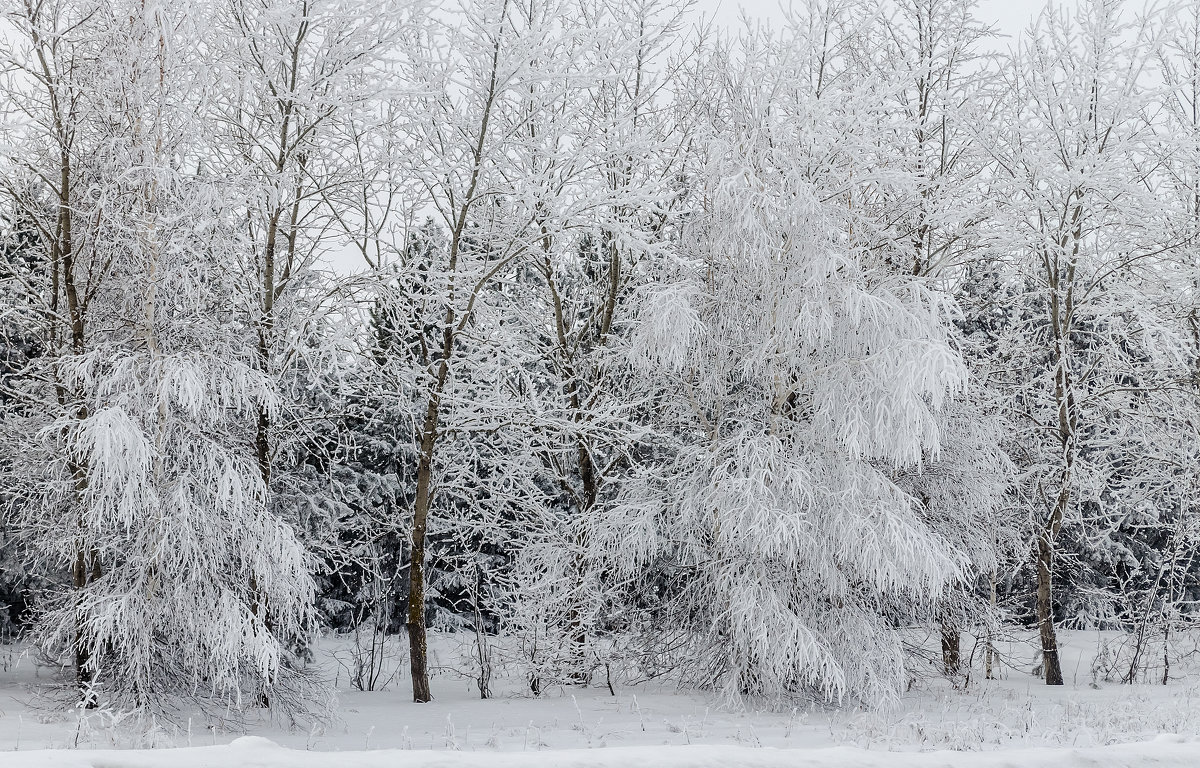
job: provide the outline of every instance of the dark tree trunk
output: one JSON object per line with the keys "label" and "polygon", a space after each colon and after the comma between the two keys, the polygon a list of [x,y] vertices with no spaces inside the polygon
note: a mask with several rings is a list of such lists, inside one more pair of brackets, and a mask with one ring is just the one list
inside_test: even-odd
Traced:
{"label": "dark tree trunk", "polygon": [[[574,559],[575,586],[579,593],[569,612],[569,628],[572,670],[569,676],[572,683],[586,686],[590,681],[586,656],[588,632],[585,624],[584,605],[587,595],[589,573],[585,553],[588,543],[586,533],[586,520],[593,513],[598,497],[598,484],[595,470],[587,444],[581,438],[577,445],[577,454],[583,490],[582,507],[574,533],[576,552]],[[571,398],[577,421],[583,416],[578,407],[578,393],[572,390]]]}
{"label": "dark tree trunk", "polygon": [[446,375],[447,365],[444,357],[439,369],[438,385],[428,401],[421,439],[421,453],[418,465],[417,486],[411,542],[407,612],[407,629],[409,641],[410,668],[414,702],[424,703],[432,700],[428,670],[428,656],[425,614],[425,574],[426,534],[432,498],[433,460],[436,444],[441,389]]}
{"label": "dark tree trunk", "polygon": [[961,639],[959,630],[947,621],[943,621],[941,628],[941,642],[944,672],[949,676],[957,676],[961,669]]}
{"label": "dark tree trunk", "polygon": [[1050,685],[1063,685],[1063,680],[1053,620],[1052,601],[1053,544],[1050,538],[1050,531],[1046,530],[1039,536],[1038,545],[1037,570],[1037,614],[1043,659],[1043,667],[1046,683]]}
{"label": "dark tree trunk", "polygon": [[[1071,486],[1073,479],[1073,465],[1078,432],[1073,384],[1069,371],[1069,323],[1061,318],[1065,315],[1070,318],[1074,307],[1071,277],[1074,272],[1073,261],[1066,282],[1065,310],[1060,310],[1057,289],[1051,299],[1052,318],[1055,335],[1055,398],[1058,420],[1058,435],[1063,458],[1059,479],[1059,492],[1049,516],[1039,533],[1037,544],[1037,591],[1036,608],[1043,659],[1043,669],[1047,685],[1062,685],[1063,681],[1053,616],[1053,573],[1055,544],[1071,502]],[[1074,235],[1077,250],[1081,232],[1077,228]],[[1081,209],[1076,207],[1075,220],[1078,225]],[[1060,287],[1056,277],[1055,288]]]}

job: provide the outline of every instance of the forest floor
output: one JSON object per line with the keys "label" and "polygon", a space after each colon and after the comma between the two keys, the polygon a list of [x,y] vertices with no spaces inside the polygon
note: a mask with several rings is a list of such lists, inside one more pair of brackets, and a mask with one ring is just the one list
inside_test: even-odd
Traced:
{"label": "forest floor", "polygon": [[[436,701],[418,706],[410,701],[403,645],[391,649],[388,672],[397,672],[384,691],[358,692],[348,684],[349,641],[329,637],[317,661],[337,684],[336,716],[330,723],[284,725],[256,716],[241,721],[186,713],[172,722],[118,722],[109,712],[83,713],[52,706],[42,693],[56,680],[58,671],[39,666],[30,652],[19,646],[0,647],[0,765],[4,768],[89,768],[346,766],[352,768],[416,765],[461,766],[783,766],[832,768],[890,766],[1048,767],[1200,766],[1200,673],[1196,652],[1182,652],[1176,640],[1171,681],[1161,685],[1162,668],[1147,671],[1159,683],[1122,684],[1120,668],[1110,672],[1116,638],[1103,633],[1063,632],[1064,687],[1048,688],[1032,673],[1037,656],[1030,636],[1013,637],[1002,644],[996,680],[985,680],[977,647],[970,678],[953,683],[933,673],[918,677],[896,705],[880,709],[802,705],[783,710],[726,707],[707,693],[684,691],[664,681],[616,687],[614,696],[602,682],[587,688],[552,688],[533,699],[523,679],[498,678],[494,698],[481,701],[473,680],[444,671],[432,679]],[[434,644],[435,664],[448,669],[465,650],[444,635]],[[915,638],[922,647],[933,646],[937,638]],[[964,638],[964,654],[970,654],[974,642]]]}

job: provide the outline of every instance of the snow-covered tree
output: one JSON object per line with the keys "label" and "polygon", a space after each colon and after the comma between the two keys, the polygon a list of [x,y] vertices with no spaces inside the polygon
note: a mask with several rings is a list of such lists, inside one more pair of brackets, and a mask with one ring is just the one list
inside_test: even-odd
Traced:
{"label": "snow-covered tree", "polygon": [[36,223],[49,274],[28,275],[23,283],[47,320],[47,353],[35,383],[21,393],[33,407],[9,424],[32,440],[13,467],[27,485],[16,510],[18,523],[43,563],[70,563],[71,582],[42,595],[37,635],[50,654],[75,667],[81,704],[163,709],[180,696],[241,706],[243,693],[278,690],[286,703],[297,704],[282,673],[287,652],[272,628],[298,638],[310,630],[313,587],[305,554],[289,528],[267,510],[266,489],[254,462],[253,413],[275,408],[274,392],[258,369],[230,301],[234,294],[227,269],[239,246],[223,186],[196,174],[207,149],[197,143],[207,70],[188,42],[207,29],[184,3],[153,6],[64,4],[27,6],[17,24],[26,36],[14,51],[44,95],[25,102],[29,117],[9,166],[52,184],[9,190],[11,204]]}
{"label": "snow-covered tree", "polygon": [[309,548],[326,556],[336,537],[336,510],[308,500],[335,495],[327,458],[310,462],[313,453],[327,450],[314,433],[331,433],[334,416],[325,407],[338,401],[338,393],[319,391],[351,346],[325,319],[341,295],[320,275],[321,257],[338,246],[330,232],[338,218],[328,204],[332,192],[361,182],[362,170],[347,153],[338,122],[374,109],[389,80],[386,61],[415,4],[408,2],[380,4],[358,0],[237,0],[214,10],[213,37],[201,46],[215,59],[213,96],[210,110],[208,172],[238,191],[243,209],[242,246],[227,267],[234,273],[235,307],[253,335],[257,353],[255,368],[269,379],[275,405],[259,404],[254,415],[257,461],[271,510],[301,534]]}
{"label": "snow-covered tree", "polygon": [[[866,251],[877,255],[878,266],[914,277],[955,296],[970,289],[970,266],[985,253],[983,225],[990,220],[994,203],[985,193],[990,158],[976,127],[993,120],[996,98],[989,56],[984,52],[992,31],[977,18],[973,0],[899,0],[880,4],[863,3],[861,17],[876,21],[862,26],[850,40],[856,51],[847,70],[865,80],[874,80],[889,117],[888,128],[875,151],[874,174],[886,174],[890,183],[861,185],[855,204],[870,211],[870,223],[855,230]],[[929,523],[971,556],[972,576],[996,569],[998,550],[1009,550],[1017,527],[1005,516],[1009,463],[999,445],[1004,433],[985,359],[973,359],[970,346],[957,337],[954,343],[966,356],[972,380],[957,404],[938,415],[944,450],[926,456],[919,469],[901,472],[897,482],[925,505]],[[973,582],[949,595],[939,611],[943,638],[943,666],[947,673],[956,673],[960,664],[960,630],[980,606],[970,598]],[[969,320],[962,317],[953,327],[958,332]],[[968,313],[974,306],[965,301],[958,309]]]}
{"label": "snow-covered tree", "polygon": [[646,0],[638,2],[564,4],[557,10],[575,15],[575,87],[554,101],[526,100],[528,130],[519,161],[537,183],[530,191],[534,211],[531,271],[537,278],[512,288],[533,359],[538,427],[550,437],[540,445],[548,473],[555,479],[553,515],[521,546],[515,573],[521,597],[505,627],[520,639],[533,688],[560,681],[586,682],[606,644],[593,642],[617,599],[589,559],[589,530],[612,505],[620,478],[628,471],[637,436],[646,430],[636,423],[641,398],[618,339],[628,326],[633,291],[651,277],[651,263],[663,255],[683,198],[678,180],[687,153],[688,125],[676,123],[668,88],[680,62],[669,50],[685,20],[681,3]]}
{"label": "snow-covered tree", "polygon": [[863,167],[881,109],[868,83],[831,79],[829,17],[817,14],[792,21],[778,41],[764,34],[742,38],[742,60],[708,64],[722,67],[724,93],[712,109],[697,206],[685,229],[673,275],[642,294],[641,318],[630,350],[650,374],[673,382],[658,404],[658,425],[677,441],[671,459],[641,468],[622,490],[622,505],[603,522],[600,540],[614,555],[610,566],[630,576],[653,565],[667,578],[655,597],[662,621],[686,626],[693,678],[736,694],[778,697],[812,688],[829,698],[890,696],[899,692],[903,673],[899,639],[889,630],[889,619],[940,592],[961,576],[963,559],[923,518],[917,502],[892,482],[887,469],[915,465],[939,444],[935,411],[964,380],[963,363],[948,344],[948,298],[919,282],[875,268],[852,234],[865,220],[852,198],[857,184],[886,182]]}
{"label": "snow-covered tree", "polygon": [[[409,210],[432,209],[445,232],[445,247],[431,250],[431,262],[398,264],[401,281],[417,276],[421,295],[406,317],[415,324],[406,358],[416,404],[415,422],[418,436],[409,575],[408,626],[414,701],[430,701],[426,629],[426,544],[440,504],[456,496],[485,509],[482,498],[509,499],[521,497],[531,516],[536,516],[540,491],[532,484],[538,463],[528,448],[508,445],[494,456],[524,467],[501,473],[468,468],[473,462],[469,454],[453,458],[451,442],[474,432],[498,434],[496,424],[511,420],[525,385],[521,365],[509,359],[510,336],[521,332],[520,325],[501,322],[502,305],[510,299],[496,287],[520,277],[535,238],[537,187],[545,178],[513,157],[526,150],[530,119],[576,92],[576,32],[562,2],[520,4],[506,0],[484,0],[464,4],[453,23],[435,25],[410,52],[408,74],[412,91],[397,95],[396,145],[406,147],[409,159],[403,169],[419,192]],[[391,304],[394,318],[405,318],[403,304]],[[394,243],[392,253],[403,252],[402,243]]]}
{"label": "snow-covered tree", "polygon": [[1047,684],[1063,684],[1055,634],[1056,578],[1063,530],[1070,534],[1074,552],[1107,547],[1106,534],[1124,515],[1120,475],[1152,458],[1132,437],[1148,428],[1154,404],[1179,376],[1184,347],[1177,324],[1163,311],[1171,252],[1180,244],[1165,221],[1172,209],[1157,196],[1157,173],[1146,161],[1157,153],[1147,73],[1156,27],[1144,18],[1127,24],[1115,3],[1090,1],[1073,16],[1049,8],[1030,29],[1005,67],[1006,108],[989,143],[996,155],[996,181],[992,192],[1001,206],[995,220],[993,248],[1012,268],[1005,275],[1017,298],[1014,323],[1000,345],[1007,357],[1010,419],[1019,434],[1024,491],[1038,520],[1035,545],[1036,607]]}

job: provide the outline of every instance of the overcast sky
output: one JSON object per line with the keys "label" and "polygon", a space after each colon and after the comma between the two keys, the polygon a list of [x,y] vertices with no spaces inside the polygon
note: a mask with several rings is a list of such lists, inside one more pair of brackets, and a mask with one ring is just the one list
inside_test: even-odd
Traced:
{"label": "overcast sky", "polygon": [[[1002,34],[1015,35],[1027,26],[1033,17],[1045,5],[1045,0],[980,0],[977,15],[981,20],[994,22]],[[775,18],[781,18],[780,3],[776,0],[698,0],[698,8],[701,12],[714,14],[718,21],[727,26],[736,25],[740,15],[740,8],[744,8],[750,16],[769,16]],[[788,0],[783,0],[785,7]]]}
{"label": "overcast sky", "polygon": [[[979,0],[976,16],[980,19],[994,23],[999,33],[1008,37],[997,40],[997,49],[1007,48],[1010,41],[1030,24],[1033,18],[1045,5],[1048,0]],[[780,3],[788,4],[788,0],[696,0],[698,12],[712,15],[724,27],[733,28],[738,25],[743,7],[751,17],[768,17],[781,20],[783,16]],[[348,250],[327,254],[323,261],[338,272],[353,272],[363,268],[360,257]],[[1077,0],[1054,0],[1060,6],[1064,4],[1074,5]],[[1124,0],[1130,4],[1143,4],[1148,0]]]}

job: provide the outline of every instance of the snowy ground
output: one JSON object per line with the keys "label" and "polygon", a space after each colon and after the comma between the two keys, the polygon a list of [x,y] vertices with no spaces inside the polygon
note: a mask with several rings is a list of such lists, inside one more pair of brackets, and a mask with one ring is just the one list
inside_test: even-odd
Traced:
{"label": "snowy ground", "polygon": [[261,768],[405,768],[523,768],[534,764],[539,768],[1099,768],[1145,768],[1149,766],[1192,768],[1200,755],[1200,743],[1162,737],[1152,742],[1083,749],[1048,748],[966,753],[943,751],[925,753],[872,751],[849,747],[802,750],[724,746],[629,747],[600,750],[557,750],[527,753],[399,751],[387,750],[331,753],[286,749],[260,737],[244,737],[227,746],[118,752],[81,750],[32,751],[4,757],[5,768],[207,768],[241,766]]}
{"label": "snowy ground", "polygon": [[[707,694],[679,691],[667,683],[618,688],[614,697],[604,687],[551,689],[535,700],[519,680],[501,681],[495,699],[479,700],[472,681],[446,673],[433,678],[436,701],[422,706],[410,703],[407,680],[401,677],[382,692],[353,692],[335,658],[347,651],[344,641],[330,640],[324,646],[322,664],[338,682],[338,719],[330,724],[289,728],[262,720],[239,724],[224,718],[206,719],[197,713],[178,722],[118,723],[102,712],[85,716],[51,707],[38,693],[55,677],[18,647],[0,648],[0,767],[133,768],[168,765],[172,768],[274,766],[513,766],[530,764],[528,753],[539,752],[538,766],[717,766],[989,766],[1200,766],[1200,679],[1200,674],[1168,685],[1124,685],[1092,672],[1102,636],[1064,632],[1065,686],[1050,690],[1031,674],[1034,649],[1019,639],[1004,646],[1007,663],[999,680],[985,681],[978,666],[965,690],[933,676],[917,680],[896,708],[873,710],[799,706],[786,711],[737,711],[722,707]],[[436,648],[444,664],[457,652],[445,639]],[[340,751],[335,762],[306,752]],[[153,752],[112,752],[113,748],[143,748]],[[976,754],[934,753],[929,750],[957,750]],[[171,747],[193,747],[168,754],[159,750]]]}

